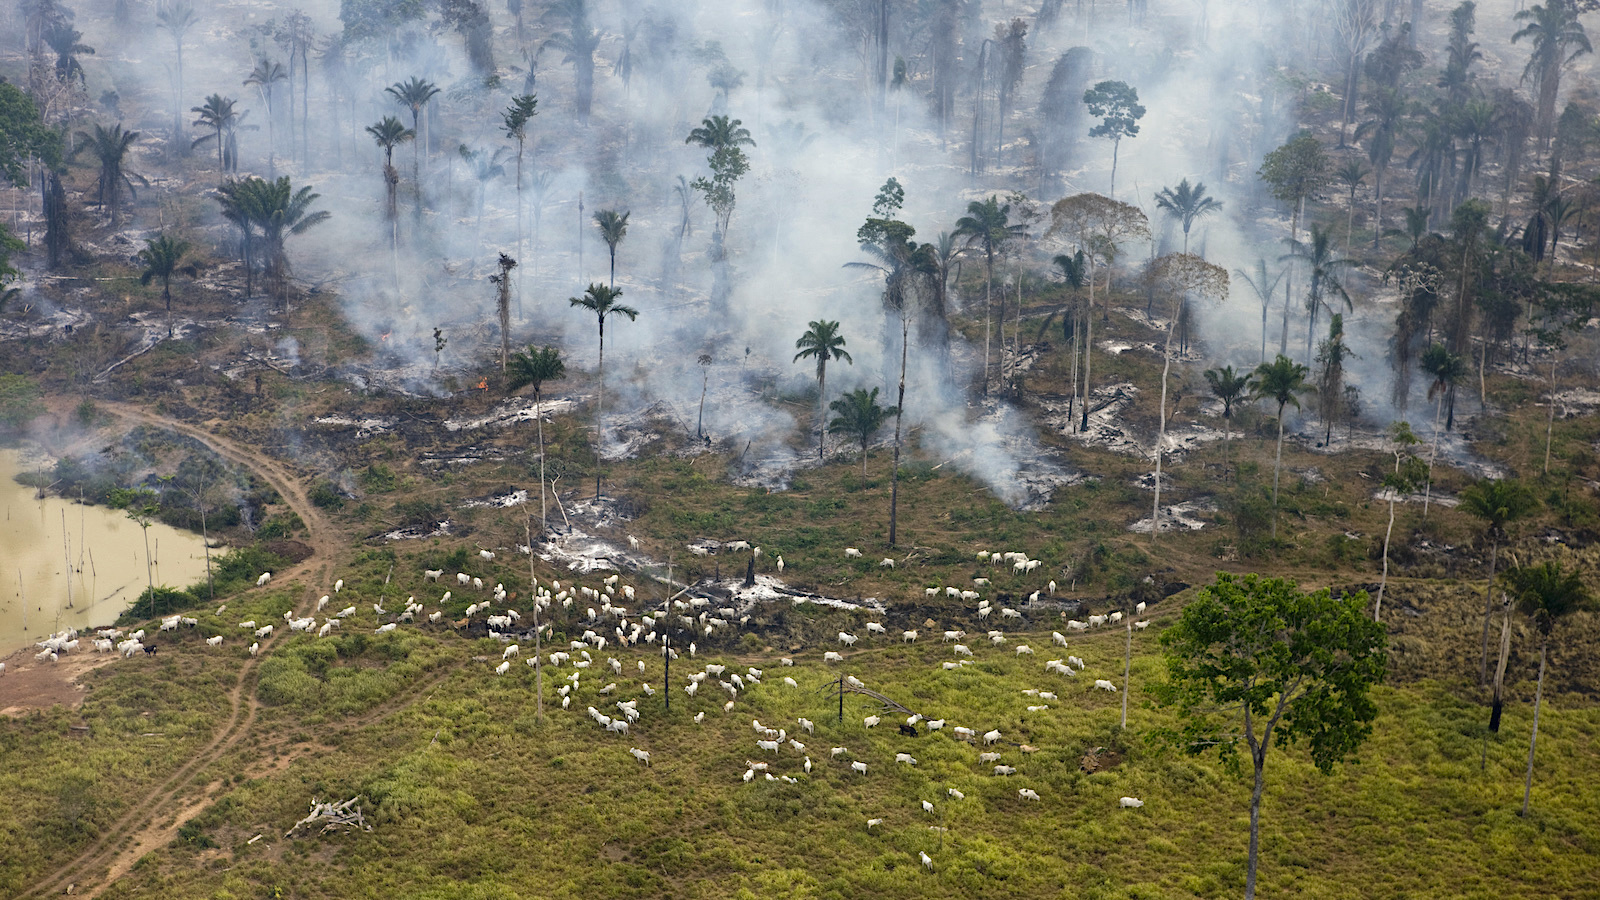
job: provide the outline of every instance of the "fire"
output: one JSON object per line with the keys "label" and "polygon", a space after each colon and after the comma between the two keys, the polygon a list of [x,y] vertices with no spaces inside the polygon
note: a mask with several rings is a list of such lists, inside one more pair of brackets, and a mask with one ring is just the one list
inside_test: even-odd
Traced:
{"label": "fire", "polygon": [[478,388],[487,392],[488,388],[488,383],[486,377],[481,379],[477,386]]}
{"label": "fire", "polygon": [[380,342],[387,342],[392,332],[386,332],[381,335]]}

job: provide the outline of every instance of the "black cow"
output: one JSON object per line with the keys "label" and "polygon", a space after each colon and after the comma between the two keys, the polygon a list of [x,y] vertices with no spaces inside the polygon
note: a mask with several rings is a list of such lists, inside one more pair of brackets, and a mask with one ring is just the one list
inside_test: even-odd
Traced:
{"label": "black cow", "polygon": [[898,726],[900,734],[911,737],[920,737],[918,730],[913,726],[903,723]]}

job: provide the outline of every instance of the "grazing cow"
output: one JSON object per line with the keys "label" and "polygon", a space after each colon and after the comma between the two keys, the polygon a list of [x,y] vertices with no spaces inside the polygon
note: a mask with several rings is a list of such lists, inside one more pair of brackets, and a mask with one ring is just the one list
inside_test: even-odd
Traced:
{"label": "grazing cow", "polygon": [[920,735],[919,731],[913,726],[905,724],[900,724],[898,728],[901,735],[912,737],[919,737]]}

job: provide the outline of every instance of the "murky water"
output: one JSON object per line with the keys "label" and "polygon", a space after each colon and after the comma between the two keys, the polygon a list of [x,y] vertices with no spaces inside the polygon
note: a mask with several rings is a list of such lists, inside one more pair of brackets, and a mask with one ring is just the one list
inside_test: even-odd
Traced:
{"label": "murky water", "polygon": [[[140,527],[116,510],[79,504],[53,497],[37,500],[33,489],[15,482],[21,464],[17,450],[0,450],[0,658],[68,626],[81,630],[110,624],[147,586],[145,543]],[[186,588],[205,578],[204,544],[199,536],[158,523],[149,526],[150,561],[154,584]]]}

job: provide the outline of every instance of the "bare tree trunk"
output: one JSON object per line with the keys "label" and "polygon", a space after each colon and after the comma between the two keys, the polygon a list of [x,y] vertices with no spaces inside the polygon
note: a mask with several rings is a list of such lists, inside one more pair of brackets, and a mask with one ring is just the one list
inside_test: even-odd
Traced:
{"label": "bare tree trunk", "polygon": [[1489,731],[1498,733],[1504,701],[1503,694],[1504,677],[1509,655],[1510,637],[1509,603],[1505,601],[1503,594],[1503,615],[1499,658],[1493,682],[1492,710]]}
{"label": "bare tree trunk", "polygon": [[1438,447],[1439,435],[1438,420],[1441,414],[1446,391],[1440,391],[1438,400],[1436,404],[1436,414],[1433,426],[1433,438],[1428,465],[1428,477],[1425,486],[1423,518],[1426,521],[1431,500],[1431,486],[1433,470]]}
{"label": "bare tree trunk", "polygon": [[1552,359],[1551,366],[1549,404],[1547,423],[1546,447],[1544,457],[1543,474],[1548,476],[1553,436],[1553,423],[1556,403],[1555,388],[1555,378],[1557,362],[1556,350],[1552,347]]}
{"label": "bare tree trunk", "polygon": [[[542,425],[542,408],[540,391],[536,390],[535,395],[540,464],[541,500],[541,536],[547,531],[547,508],[545,462],[545,448]],[[532,547],[531,541],[528,546]]]}
{"label": "bare tree trunk", "polygon": [[1274,541],[1277,533],[1279,482],[1281,467],[1281,460],[1284,432],[1284,404],[1280,404],[1278,415],[1278,432],[1275,462],[1272,500],[1273,514],[1271,535]]}
{"label": "bare tree trunk", "polygon": [[907,353],[909,322],[904,308],[902,308],[902,358],[897,400],[893,463],[891,479],[891,503],[888,544],[891,548],[896,545],[897,529],[898,473],[901,453],[902,423],[905,400]]}
{"label": "bare tree trunk", "polygon": [[598,380],[597,403],[596,479],[596,500],[600,500],[603,460],[603,403],[604,381],[603,356],[604,340],[604,319],[601,318],[599,328]]}
{"label": "bare tree trunk", "polygon": [[1089,298],[1088,309],[1085,316],[1084,355],[1083,364],[1084,377],[1083,384],[1083,400],[1081,409],[1080,432],[1087,430],[1087,419],[1089,408],[1090,376],[1092,353],[1092,328],[1094,301],[1094,277],[1093,266],[1091,261],[1089,277]]}
{"label": "bare tree trunk", "polygon": [[[1392,495],[1389,504],[1389,517],[1385,536],[1382,561],[1382,573],[1375,605],[1374,620],[1381,621],[1381,606],[1386,586],[1389,558],[1390,543],[1395,515],[1395,506],[1396,498]],[[1391,491],[1398,492],[1397,488],[1391,488]]]}
{"label": "bare tree trunk", "polygon": [[[530,579],[530,593],[532,601],[532,614],[535,637],[536,705],[536,722],[543,724],[542,661],[541,630],[538,613],[540,605],[534,563],[533,543],[531,537],[531,524],[525,526],[529,551]],[[543,465],[542,432],[541,427],[541,497],[543,506]]]}
{"label": "bare tree trunk", "polygon": [[1180,293],[1164,347],[1164,365],[1161,386],[1158,437],[1155,446],[1155,476],[1152,527],[1152,545],[1155,544],[1159,532],[1160,514],[1161,472],[1162,453],[1166,421],[1166,400],[1171,358],[1170,351],[1172,342],[1183,307],[1183,297]]}
{"label": "bare tree trunk", "polygon": [[1264,787],[1264,761],[1265,745],[1258,751],[1251,751],[1255,758],[1253,791],[1251,795],[1249,845],[1247,863],[1247,875],[1244,900],[1254,900],[1256,887],[1259,852],[1259,810]]}
{"label": "bare tree trunk", "polygon": [[1131,665],[1131,644],[1133,628],[1132,617],[1125,619],[1127,626],[1127,634],[1125,656],[1124,682],[1122,696],[1121,729],[1125,730],[1126,726]]}
{"label": "bare tree trunk", "polygon": [[1536,690],[1535,708],[1525,782],[1525,790],[1524,799],[1520,815],[1526,818],[1528,811],[1534,765],[1534,757],[1537,738],[1539,717],[1542,698],[1542,685],[1547,659],[1547,648],[1548,640],[1541,641],[1541,650],[1540,665]]}
{"label": "bare tree trunk", "polygon": [[1486,684],[1488,674],[1488,645],[1490,621],[1492,617],[1492,589],[1497,566],[1498,532],[1493,536],[1489,574],[1485,590],[1485,613],[1482,634],[1482,656],[1480,670],[1480,685]]}
{"label": "bare tree trunk", "polygon": [[989,389],[989,379],[991,360],[990,354],[991,334],[991,323],[993,307],[992,302],[992,254],[986,251],[986,281],[985,304],[985,345],[983,379],[983,395],[987,397]]}

